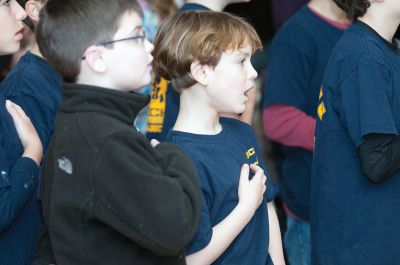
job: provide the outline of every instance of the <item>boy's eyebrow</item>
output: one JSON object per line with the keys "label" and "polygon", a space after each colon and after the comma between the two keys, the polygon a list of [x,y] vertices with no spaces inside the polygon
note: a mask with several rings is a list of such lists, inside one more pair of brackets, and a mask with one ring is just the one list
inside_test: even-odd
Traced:
{"label": "boy's eyebrow", "polygon": [[240,51],[239,49],[239,52],[237,56],[240,57],[238,56],[250,57],[251,55],[251,53],[244,51]]}
{"label": "boy's eyebrow", "polygon": [[137,31],[141,31],[143,28],[143,26],[142,25],[138,25],[134,27],[130,33],[132,34]]}

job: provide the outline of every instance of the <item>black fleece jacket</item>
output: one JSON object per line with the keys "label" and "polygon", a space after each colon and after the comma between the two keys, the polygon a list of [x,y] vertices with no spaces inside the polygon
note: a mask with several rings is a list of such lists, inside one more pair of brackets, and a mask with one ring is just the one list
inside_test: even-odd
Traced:
{"label": "black fleece jacket", "polygon": [[54,135],[43,163],[41,191],[44,216],[48,230],[56,264],[68,265],[135,264],[185,264],[183,250],[196,231],[200,208],[200,192],[198,180],[191,162],[177,146],[162,143],[154,148],[133,126],[134,117],[148,102],[148,96],[96,87],[72,84],[65,84],[63,89],[64,97],[60,112],[57,117]]}

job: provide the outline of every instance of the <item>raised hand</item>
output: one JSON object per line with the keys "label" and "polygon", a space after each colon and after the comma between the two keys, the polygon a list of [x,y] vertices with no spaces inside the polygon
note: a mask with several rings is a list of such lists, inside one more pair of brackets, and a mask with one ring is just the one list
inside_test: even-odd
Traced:
{"label": "raised hand", "polygon": [[[262,168],[254,164],[248,165],[244,164],[241,171],[238,191],[239,203],[244,205],[254,212],[255,212],[262,202],[263,200],[263,196],[266,190],[266,177]],[[250,169],[254,174],[253,179],[249,179],[249,178]]]}
{"label": "raised hand", "polygon": [[6,100],[6,107],[12,118],[17,132],[19,136],[22,145],[24,149],[23,157],[28,157],[35,161],[38,166],[39,166],[42,158],[43,150],[42,144],[38,135],[28,116],[25,113],[18,105],[14,103],[9,100]]}

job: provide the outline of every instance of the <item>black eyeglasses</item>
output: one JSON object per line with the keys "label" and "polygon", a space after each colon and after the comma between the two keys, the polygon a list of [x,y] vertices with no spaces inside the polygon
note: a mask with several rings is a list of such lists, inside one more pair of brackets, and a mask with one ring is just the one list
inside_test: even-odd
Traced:
{"label": "black eyeglasses", "polygon": [[[119,39],[115,40],[99,42],[96,43],[95,46],[105,46],[118,42],[123,41],[134,40],[138,39],[142,41],[143,43],[146,38],[146,33],[144,30],[141,35],[138,35],[126,38]],[[86,59],[86,56],[84,55],[82,55],[81,59],[84,60]]]}
{"label": "black eyeglasses", "polygon": [[94,45],[98,46],[104,46],[112,44],[117,42],[130,40],[141,39],[139,40],[144,41],[146,38],[146,32],[142,31],[144,32],[140,35],[138,35],[126,38],[114,40],[108,41],[99,42]]}

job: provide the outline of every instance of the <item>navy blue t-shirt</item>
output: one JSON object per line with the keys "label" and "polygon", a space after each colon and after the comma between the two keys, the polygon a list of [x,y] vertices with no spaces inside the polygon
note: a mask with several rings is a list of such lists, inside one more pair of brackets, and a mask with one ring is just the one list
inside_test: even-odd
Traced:
{"label": "navy blue t-shirt", "polygon": [[[9,99],[20,106],[31,120],[34,126],[37,131],[43,145],[43,150],[46,150],[47,145],[53,132],[56,113],[58,112],[61,98],[61,88],[62,78],[47,61],[29,52],[25,53],[17,64],[7,76],[0,85],[0,93],[4,98]],[[22,153],[22,147],[19,142],[15,142],[8,145],[9,152],[18,158]]]}
{"label": "navy blue t-shirt", "polygon": [[[148,126],[146,135],[148,139],[156,139],[160,141],[163,141],[176,122],[179,110],[180,102],[180,94],[174,90],[171,84],[160,78],[157,76],[153,82],[153,86],[151,94],[151,100],[149,106]],[[185,3],[179,10],[179,12],[194,10],[209,10],[208,8],[202,5],[191,3]]]}
{"label": "navy blue t-shirt", "polygon": [[[61,96],[61,76],[43,59],[29,52],[27,52],[3,81],[0,85],[0,95],[5,98],[11,100],[22,108],[31,120],[38,133],[43,145],[43,150],[45,150],[53,132],[55,117],[59,107]],[[36,240],[42,224],[39,202],[37,199],[37,194],[29,188],[31,195],[12,225],[0,234],[0,245],[2,249],[0,256],[0,264],[30,264],[35,256],[36,246]],[[23,153],[23,149],[17,133],[10,117],[7,117],[7,123],[2,124],[1,133],[7,136],[7,139],[2,142],[1,151],[6,153],[7,169],[13,171],[10,166],[20,163],[21,156]],[[14,178],[13,175],[8,175],[8,182],[20,181],[24,178]],[[34,184],[28,187],[37,186],[37,178],[33,179]],[[9,189],[6,181],[3,188]],[[20,196],[26,192],[19,194],[15,194],[15,196]]]}
{"label": "navy blue t-shirt", "polygon": [[312,176],[311,213],[312,245],[312,260],[314,265],[329,264],[357,265],[374,264],[390,265],[399,264],[400,258],[400,171],[396,172],[390,179],[381,184],[375,184],[362,174],[357,149],[364,141],[364,136],[373,133],[398,135],[400,127],[400,52],[397,47],[381,38],[373,29],[361,22],[355,22],[343,36],[333,51],[326,71],[319,102]]}
{"label": "navy blue t-shirt", "polygon": [[[281,29],[274,39],[269,49],[267,68],[268,73],[263,90],[263,108],[276,104],[282,104],[292,106],[304,112],[309,116],[316,117],[316,109],[318,101],[318,94],[321,86],[325,68],[332,50],[344,31],[333,26],[312,12],[307,6],[303,6]],[[312,152],[299,147],[293,147],[282,145],[284,156],[282,167],[282,197],[289,210],[302,219],[309,220]]]}
{"label": "navy blue t-shirt", "polygon": [[36,190],[38,182],[38,167],[32,159],[19,157],[16,159],[10,159],[10,154],[7,148],[9,142],[19,141],[12,119],[5,106],[5,99],[0,96],[0,196],[0,264],[13,264],[30,265],[35,257],[36,247],[37,233],[41,223],[40,211],[36,195]]}
{"label": "navy blue t-shirt", "polygon": [[[258,146],[252,127],[236,119],[221,118],[222,131],[216,135],[201,135],[177,131],[171,131],[165,140],[174,143],[181,147],[194,162],[200,180],[202,192],[202,204],[200,222],[197,234],[186,249],[188,254],[199,251],[208,245],[212,236],[212,228],[226,218],[238,204],[238,185],[242,164],[248,164],[257,163],[267,172],[263,160],[263,156]],[[260,206],[251,220],[229,247],[213,264],[244,264],[261,265],[272,264],[268,252],[269,236],[268,212],[266,203],[272,201],[275,195],[275,190],[266,172],[267,179],[267,189],[265,193],[264,201]]]}

